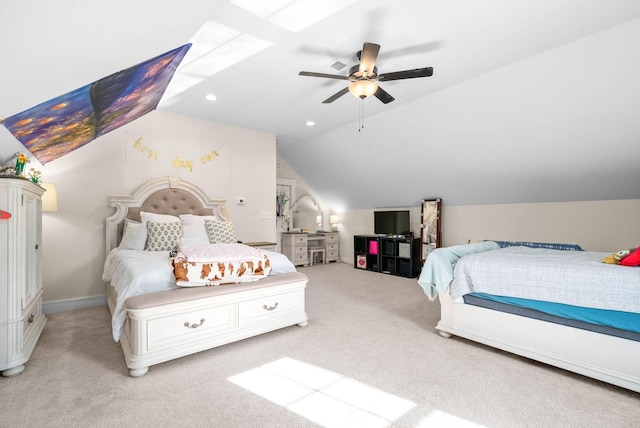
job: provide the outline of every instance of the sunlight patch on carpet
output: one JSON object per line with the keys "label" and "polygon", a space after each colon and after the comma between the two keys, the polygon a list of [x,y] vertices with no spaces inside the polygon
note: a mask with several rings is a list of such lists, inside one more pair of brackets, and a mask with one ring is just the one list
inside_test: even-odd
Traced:
{"label": "sunlight patch on carpet", "polygon": [[415,407],[415,403],[385,392],[358,381],[325,369],[289,358],[283,358],[230,377],[229,381],[251,392],[275,403],[313,422],[325,427],[342,426],[386,427]]}

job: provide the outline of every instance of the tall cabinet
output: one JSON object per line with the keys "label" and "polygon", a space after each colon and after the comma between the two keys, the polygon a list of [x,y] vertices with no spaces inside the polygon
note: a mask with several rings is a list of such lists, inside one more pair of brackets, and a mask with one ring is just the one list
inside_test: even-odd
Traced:
{"label": "tall cabinet", "polygon": [[9,219],[0,220],[0,368],[3,376],[14,376],[24,371],[24,363],[28,361],[44,327],[46,320],[42,312],[42,280],[41,267],[42,247],[41,240],[42,230],[41,197],[45,190],[27,179],[1,177],[0,182],[0,209],[11,214]]}

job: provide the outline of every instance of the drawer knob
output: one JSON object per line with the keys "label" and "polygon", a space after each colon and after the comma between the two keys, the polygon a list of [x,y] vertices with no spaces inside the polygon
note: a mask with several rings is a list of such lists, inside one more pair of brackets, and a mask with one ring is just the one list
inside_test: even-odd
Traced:
{"label": "drawer knob", "polygon": [[202,326],[205,321],[205,319],[204,318],[200,319],[200,324],[190,324],[189,322],[185,322],[184,325],[185,327],[194,329],[199,327]]}
{"label": "drawer knob", "polygon": [[278,304],[277,302],[272,306],[263,305],[263,309],[268,310],[266,311],[271,311],[277,308]]}
{"label": "drawer knob", "polygon": [[32,314],[27,318],[27,322],[29,323],[33,323],[35,318],[36,317]]}

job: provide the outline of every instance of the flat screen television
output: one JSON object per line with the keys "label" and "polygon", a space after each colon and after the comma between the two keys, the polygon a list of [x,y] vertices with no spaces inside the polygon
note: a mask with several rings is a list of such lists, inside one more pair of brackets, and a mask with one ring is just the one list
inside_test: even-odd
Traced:
{"label": "flat screen television", "polygon": [[374,211],[374,233],[381,235],[409,235],[410,231],[410,214],[409,210],[401,210],[397,211]]}

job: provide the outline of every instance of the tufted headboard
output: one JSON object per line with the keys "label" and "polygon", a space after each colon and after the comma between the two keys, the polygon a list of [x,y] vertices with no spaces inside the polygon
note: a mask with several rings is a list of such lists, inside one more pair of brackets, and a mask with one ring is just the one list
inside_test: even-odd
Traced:
{"label": "tufted headboard", "polygon": [[162,177],[149,181],[141,186],[130,196],[110,196],[110,205],[116,208],[116,213],[106,218],[106,250],[107,254],[119,244],[126,219],[140,222],[140,212],[143,211],[161,214],[177,215],[182,214],[209,215],[215,215],[224,220],[229,220],[225,205],[226,201],[221,199],[213,200],[197,185],[184,179],[175,177]]}

